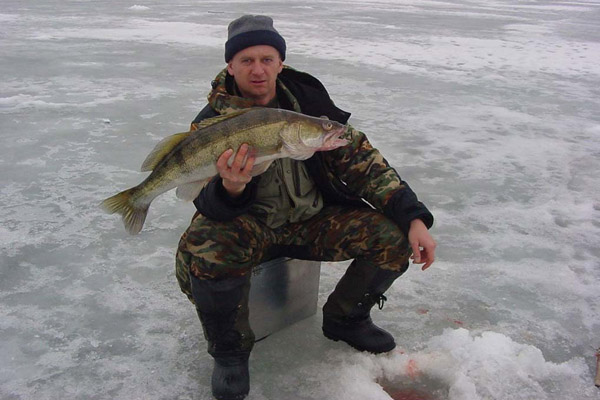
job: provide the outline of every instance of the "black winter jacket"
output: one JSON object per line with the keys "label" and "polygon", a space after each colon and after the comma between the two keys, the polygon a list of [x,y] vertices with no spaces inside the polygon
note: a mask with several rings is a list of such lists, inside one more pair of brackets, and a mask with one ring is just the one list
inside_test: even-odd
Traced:
{"label": "black winter jacket", "polygon": [[[351,114],[336,107],[321,82],[310,75],[288,68],[284,68],[277,78],[284,84],[297,100],[303,113],[309,115],[317,117],[325,115],[330,119],[346,124]],[[255,177],[248,185],[240,197],[233,199],[228,195],[223,187],[220,177],[216,176],[206,185],[194,202],[198,212],[211,219],[223,221],[230,220],[247,212],[255,199],[257,186],[260,176]],[[313,156],[304,162],[315,183],[323,195],[325,206],[334,204],[364,207],[370,207],[365,201],[351,192],[349,188],[339,179],[332,179],[323,152],[316,152]],[[433,223],[433,216],[410,188],[406,182],[402,180],[402,189],[396,191],[389,199],[381,211],[387,216],[397,223],[404,234],[408,235],[410,221],[418,218],[422,220],[429,229]],[[207,105],[200,112],[192,123],[192,126],[204,119],[219,115],[211,106]],[[278,98],[281,108],[294,110],[286,95],[278,92]],[[233,78],[228,75],[226,82],[227,93],[233,93]]]}

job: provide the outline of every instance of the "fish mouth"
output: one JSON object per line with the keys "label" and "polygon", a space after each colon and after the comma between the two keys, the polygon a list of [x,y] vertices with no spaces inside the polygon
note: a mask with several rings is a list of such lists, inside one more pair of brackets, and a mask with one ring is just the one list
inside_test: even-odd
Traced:
{"label": "fish mouth", "polygon": [[346,126],[341,127],[333,130],[325,135],[322,147],[319,148],[320,151],[324,151],[331,150],[344,146],[350,143],[350,140],[346,136]]}

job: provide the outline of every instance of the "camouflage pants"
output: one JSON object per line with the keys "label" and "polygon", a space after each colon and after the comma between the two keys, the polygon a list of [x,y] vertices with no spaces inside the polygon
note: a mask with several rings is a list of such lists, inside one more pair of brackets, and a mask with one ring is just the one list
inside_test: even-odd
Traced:
{"label": "camouflage pants", "polygon": [[179,243],[176,259],[176,275],[182,291],[192,300],[190,284],[190,273],[201,279],[218,279],[244,275],[250,272],[254,266],[274,258],[285,256],[299,259],[325,261],[342,261],[350,259],[360,259],[383,269],[398,271],[405,269],[412,251],[406,238],[395,223],[377,211],[366,208],[354,208],[338,206],[329,206],[307,221],[286,224],[275,229],[271,229],[254,216],[246,214],[229,221],[218,221],[210,220],[200,215],[195,216]]}

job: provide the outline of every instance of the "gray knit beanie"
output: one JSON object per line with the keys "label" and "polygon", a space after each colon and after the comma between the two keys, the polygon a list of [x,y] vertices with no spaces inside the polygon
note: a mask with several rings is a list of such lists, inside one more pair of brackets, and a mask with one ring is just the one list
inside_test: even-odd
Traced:
{"label": "gray knit beanie", "polygon": [[277,49],[280,54],[282,61],[285,60],[286,44],[283,38],[273,26],[273,22],[272,17],[256,15],[245,15],[229,23],[228,29],[228,39],[225,45],[225,61],[229,62],[236,53],[248,47],[259,45],[268,45]]}

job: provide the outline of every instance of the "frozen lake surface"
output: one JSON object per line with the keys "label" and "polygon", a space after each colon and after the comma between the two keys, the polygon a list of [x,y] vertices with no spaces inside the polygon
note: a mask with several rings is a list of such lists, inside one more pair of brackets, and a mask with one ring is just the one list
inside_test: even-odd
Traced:
{"label": "frozen lake surface", "polygon": [[[353,113],[352,125],[364,131],[437,216],[433,233],[439,244],[437,262],[425,273],[414,267],[391,288],[385,308],[373,318],[397,337],[398,349],[387,355],[365,355],[322,337],[320,313],[257,344],[251,358],[251,400],[387,400],[395,390],[417,390],[437,400],[514,399],[600,399],[600,389],[594,388],[595,352],[600,342],[600,1],[466,0],[442,1],[176,1],[2,0],[0,20],[0,399],[209,399],[211,364],[195,311],[176,285],[173,252],[194,211],[171,192],[154,201],[142,234],[127,236],[118,217],[103,214],[97,205],[104,198],[141,181],[146,174],[138,172],[144,157],[162,137],[185,130],[203,104],[212,79],[224,65],[223,52],[227,22],[245,13],[269,14],[288,43],[287,64],[318,76],[339,106]],[[319,302],[321,306],[348,263],[323,264]]]}

